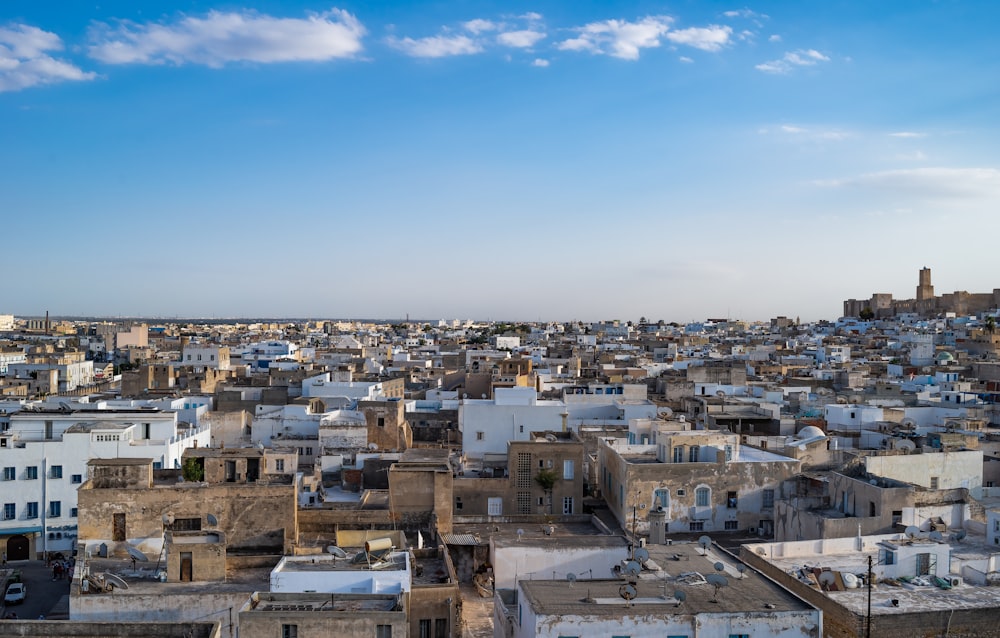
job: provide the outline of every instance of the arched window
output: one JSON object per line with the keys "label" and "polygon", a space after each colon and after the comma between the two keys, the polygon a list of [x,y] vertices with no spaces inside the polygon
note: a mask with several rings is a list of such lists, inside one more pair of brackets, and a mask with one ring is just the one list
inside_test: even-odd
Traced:
{"label": "arched window", "polygon": [[670,498],[669,490],[665,488],[659,488],[654,491],[654,499],[653,506],[654,510],[661,507],[664,512],[669,512]]}
{"label": "arched window", "polygon": [[710,488],[703,486],[696,488],[695,497],[695,505],[698,507],[708,507],[711,502],[711,492]]}

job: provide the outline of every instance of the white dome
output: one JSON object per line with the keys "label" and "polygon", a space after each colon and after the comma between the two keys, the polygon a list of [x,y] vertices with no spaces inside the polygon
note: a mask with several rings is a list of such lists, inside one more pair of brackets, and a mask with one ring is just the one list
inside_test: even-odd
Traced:
{"label": "white dome", "polygon": [[823,437],[827,435],[818,427],[814,426],[806,426],[796,434],[796,439],[803,440],[818,437]]}

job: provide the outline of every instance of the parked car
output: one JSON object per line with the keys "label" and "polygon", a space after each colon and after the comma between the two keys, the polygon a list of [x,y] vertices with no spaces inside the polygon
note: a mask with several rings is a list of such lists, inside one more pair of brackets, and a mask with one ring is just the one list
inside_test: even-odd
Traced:
{"label": "parked car", "polygon": [[19,582],[9,584],[4,599],[5,604],[10,605],[23,603],[26,596],[26,584]]}

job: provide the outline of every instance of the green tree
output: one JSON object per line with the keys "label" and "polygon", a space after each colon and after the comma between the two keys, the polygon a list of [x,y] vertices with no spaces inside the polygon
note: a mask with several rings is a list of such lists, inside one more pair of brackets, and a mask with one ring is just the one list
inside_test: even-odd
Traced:
{"label": "green tree", "polygon": [[533,480],[545,491],[547,501],[549,505],[549,513],[552,514],[552,491],[556,482],[559,477],[558,473],[552,468],[543,468],[538,471]]}
{"label": "green tree", "polygon": [[199,458],[189,457],[184,462],[182,466],[182,475],[185,481],[190,482],[200,482],[204,480],[204,468]]}
{"label": "green tree", "polygon": [[865,321],[868,321],[874,318],[874,313],[870,307],[866,307],[861,310],[859,314],[859,318]]}

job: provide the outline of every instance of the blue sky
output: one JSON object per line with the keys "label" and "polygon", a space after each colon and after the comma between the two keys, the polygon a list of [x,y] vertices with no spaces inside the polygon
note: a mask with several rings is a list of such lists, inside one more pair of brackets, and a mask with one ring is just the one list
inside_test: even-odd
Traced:
{"label": "blue sky", "polygon": [[688,321],[709,316],[835,318],[844,299],[884,292],[912,298],[920,266],[932,267],[937,291],[987,292],[1000,285],[996,247],[1000,221],[1000,49],[994,33],[1000,8],[995,2],[546,3],[484,2],[247,3],[159,2],[44,3],[9,0],[0,5],[0,201],[5,263],[0,312],[71,314],[190,316],[460,317],[535,320],[658,319]]}

